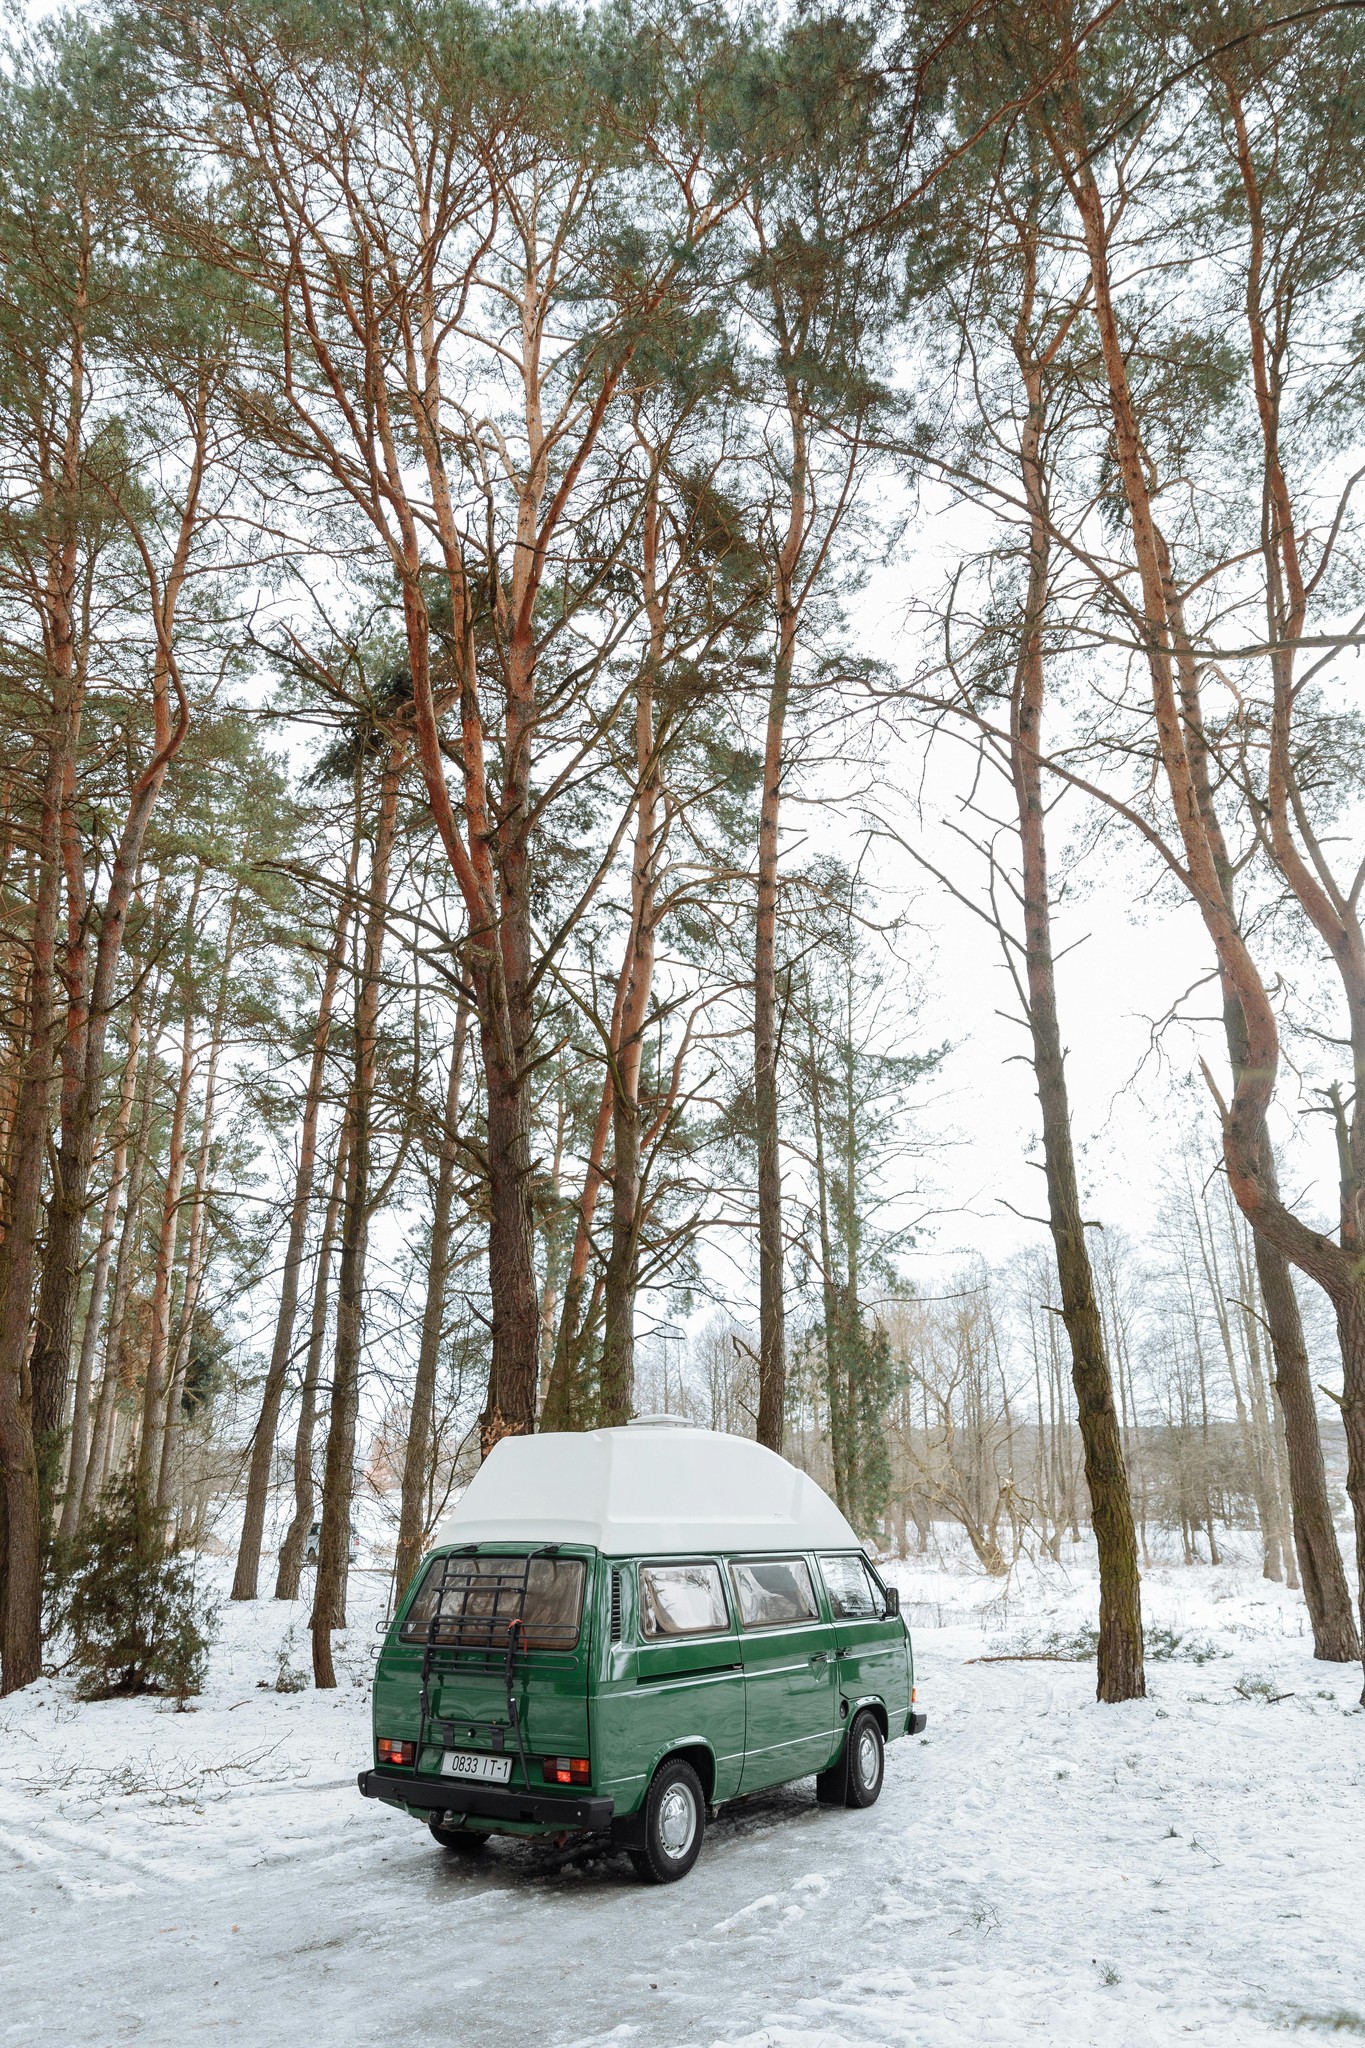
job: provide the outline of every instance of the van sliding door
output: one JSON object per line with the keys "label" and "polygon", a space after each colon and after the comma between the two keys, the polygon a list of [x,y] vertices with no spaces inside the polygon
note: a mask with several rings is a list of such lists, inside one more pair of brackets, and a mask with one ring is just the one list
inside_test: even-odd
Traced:
{"label": "van sliding door", "polygon": [[720,1800],[734,1795],[743,1757],[745,1700],[738,1644],[718,1561],[705,1559],[669,1559],[639,1564],[635,1579],[635,1608],[634,1647],[624,1646],[609,1657],[609,1674],[596,1708],[611,1773],[609,1788],[627,1811],[647,1782],[657,1758],[669,1749],[692,1741],[704,1745],[714,1758],[715,1776],[711,1796]]}
{"label": "van sliding door", "polygon": [[833,1630],[821,1617],[806,1559],[762,1557],[731,1562],[730,1573],[741,1625],[740,1641],[745,1677],[746,1709],[745,1759],[740,1791],[747,1792],[825,1769],[835,1744],[835,1666]]}

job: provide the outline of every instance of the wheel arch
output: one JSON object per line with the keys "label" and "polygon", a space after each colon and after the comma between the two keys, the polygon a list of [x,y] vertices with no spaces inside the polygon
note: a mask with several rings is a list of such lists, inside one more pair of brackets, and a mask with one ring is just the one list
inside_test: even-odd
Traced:
{"label": "wheel arch", "polygon": [[849,1702],[848,1726],[850,1726],[860,1711],[870,1711],[878,1724],[885,1744],[891,1739],[888,1711],[884,1702],[879,1696],[872,1695]]}
{"label": "wheel arch", "polygon": [[708,1807],[712,1802],[715,1784],[716,1767],[714,1754],[709,1743],[701,1737],[673,1741],[656,1759],[649,1776],[650,1784],[666,1764],[678,1760],[687,1761],[696,1773],[701,1785],[704,1799]]}

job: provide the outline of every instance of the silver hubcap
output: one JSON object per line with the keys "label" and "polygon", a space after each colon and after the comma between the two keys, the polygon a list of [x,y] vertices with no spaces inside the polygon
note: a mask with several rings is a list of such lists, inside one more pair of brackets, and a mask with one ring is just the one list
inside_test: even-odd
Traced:
{"label": "silver hubcap", "polygon": [[673,1784],[666,1792],[661,1803],[659,1815],[659,1832],[662,1845],[667,1854],[674,1858],[682,1856],[691,1845],[696,1825],[696,1812],[694,1800],[688,1788],[682,1784]]}
{"label": "silver hubcap", "polygon": [[876,1736],[869,1728],[863,1730],[859,1743],[857,1757],[860,1780],[865,1787],[870,1787],[876,1780],[878,1765]]}

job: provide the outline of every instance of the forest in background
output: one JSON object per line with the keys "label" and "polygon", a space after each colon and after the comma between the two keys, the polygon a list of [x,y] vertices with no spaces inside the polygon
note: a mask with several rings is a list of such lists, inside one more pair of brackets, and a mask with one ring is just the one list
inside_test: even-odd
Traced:
{"label": "forest in background", "polygon": [[[0,159],[0,1425],[3,1689],[37,1677],[63,1561],[120,1486],[157,1545],[195,1546],[232,1502],[236,1599],[298,1598],[309,1542],[314,1681],[332,1685],[358,1488],[383,1498],[401,1593],[452,1491],[503,1434],[612,1425],[657,1406],[754,1435],[817,1472],[864,1535],[901,1546],[954,1519],[988,1573],[1093,1528],[1100,1558],[1099,1696],[1142,1692],[1141,1567],[1157,1531],[1214,1562],[1228,1527],[1256,1530],[1267,1573],[1300,1584],[1320,1657],[1361,1654],[1336,1520],[1343,1481],[1365,1561],[1365,985],[1358,713],[1347,680],[1365,623],[1358,556],[1365,126],[1358,10],[1225,5],[794,7],[777,24],[735,7],[498,8],[439,0],[133,0],[12,30]],[[1206,933],[1204,1051],[1175,1107],[1182,1138],[1150,1243],[1088,1214],[1064,1061],[1088,1025],[1057,1001],[1058,906],[1131,874],[1133,915],[1192,908]],[[934,1233],[933,1095],[948,1052],[922,1025],[929,963],[896,879],[910,870],[980,922],[1008,972],[1038,1099],[1039,1247],[916,1285],[905,1256]],[[1340,1189],[1331,1216],[1299,1194],[1299,1151],[1326,1124]],[[868,586],[890,573],[904,590],[893,645],[868,633]],[[952,839],[923,830],[923,789],[952,794]]]}

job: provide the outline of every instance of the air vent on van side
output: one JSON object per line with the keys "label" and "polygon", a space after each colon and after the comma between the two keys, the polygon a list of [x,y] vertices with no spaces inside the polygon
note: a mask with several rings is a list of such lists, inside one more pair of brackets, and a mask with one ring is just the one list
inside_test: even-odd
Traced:
{"label": "air vent on van side", "polygon": [[611,1572],[610,1634],[611,1641],[616,1642],[621,1641],[622,1631],[622,1598],[621,1573],[619,1569],[613,1568]]}

